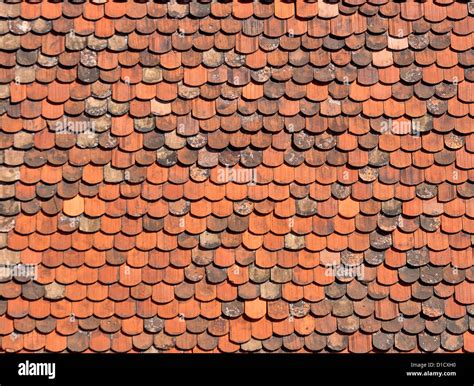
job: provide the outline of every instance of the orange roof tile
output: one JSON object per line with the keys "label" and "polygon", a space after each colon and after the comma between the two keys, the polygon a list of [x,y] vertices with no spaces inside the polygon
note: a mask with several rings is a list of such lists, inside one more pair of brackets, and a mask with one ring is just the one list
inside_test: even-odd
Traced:
{"label": "orange roof tile", "polygon": [[[129,0],[120,3],[102,2],[7,4],[3,7],[11,22],[1,41],[7,53],[0,74],[0,144],[2,148],[0,233],[5,233],[0,258],[36,265],[36,280],[8,280],[1,285],[5,308],[0,325],[1,351],[96,352],[239,352],[308,351],[365,352],[474,351],[472,335],[453,321],[468,315],[473,301],[472,281],[474,214],[472,207],[474,86],[472,74],[472,24],[467,4],[449,1],[392,3],[360,0],[341,2],[218,2],[197,8],[193,3],[147,4]],[[17,25],[22,19],[33,26],[26,33]]]}

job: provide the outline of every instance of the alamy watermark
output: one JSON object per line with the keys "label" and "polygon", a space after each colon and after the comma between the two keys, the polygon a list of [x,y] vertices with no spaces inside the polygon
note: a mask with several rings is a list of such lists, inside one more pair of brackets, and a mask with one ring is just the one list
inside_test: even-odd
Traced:
{"label": "alamy watermark", "polygon": [[63,119],[55,122],[53,126],[55,133],[60,134],[72,134],[91,133],[95,133],[95,122],[87,120],[75,120],[75,121]]}
{"label": "alamy watermark", "polygon": [[231,168],[225,167],[227,168],[222,168],[218,170],[217,180],[221,183],[231,182],[242,183],[240,184],[247,183],[250,185],[256,185],[257,181],[257,173],[256,169],[235,168]]}
{"label": "alamy watermark", "polygon": [[380,128],[382,134],[390,133],[400,135],[406,134],[410,134],[414,136],[420,136],[420,122],[416,120],[394,121],[390,118],[390,119],[382,121]]}
{"label": "alamy watermark", "polygon": [[10,279],[14,277],[19,277],[26,278],[34,281],[37,277],[37,266],[32,264],[19,264],[0,264],[0,279]]}
{"label": "alamy watermark", "polygon": [[325,276],[330,277],[350,278],[354,278],[363,279],[364,275],[364,265],[362,264],[349,265],[339,264],[331,264],[326,266]]}

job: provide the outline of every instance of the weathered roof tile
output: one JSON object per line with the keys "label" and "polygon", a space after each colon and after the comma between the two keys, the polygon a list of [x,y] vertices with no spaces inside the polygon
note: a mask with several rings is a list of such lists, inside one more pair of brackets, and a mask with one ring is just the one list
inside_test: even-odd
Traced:
{"label": "weathered roof tile", "polygon": [[429,3],[353,2],[198,3],[114,3],[103,0],[91,3],[3,4],[2,11],[10,19],[1,25],[0,45],[5,52],[4,68],[0,70],[1,192],[0,261],[20,261],[20,254],[39,262],[36,282],[19,276],[2,284],[5,310],[12,322],[0,332],[3,351],[98,352],[160,351],[227,352],[331,351],[336,352],[404,352],[474,351],[467,315],[473,306],[471,243],[474,225],[471,203],[474,191],[471,181],[472,155],[473,51],[470,44],[472,6],[458,2]]}

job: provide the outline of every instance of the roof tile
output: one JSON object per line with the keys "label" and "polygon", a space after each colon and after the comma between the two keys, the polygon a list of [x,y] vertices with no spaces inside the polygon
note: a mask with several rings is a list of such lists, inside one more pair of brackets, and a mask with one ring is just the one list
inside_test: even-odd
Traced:
{"label": "roof tile", "polygon": [[[11,22],[0,40],[7,53],[0,75],[2,168],[1,210],[2,259],[16,258],[39,265],[37,281],[8,281],[2,284],[9,323],[2,328],[2,349],[6,351],[141,352],[152,350],[207,352],[265,351],[406,352],[471,351],[466,314],[471,306],[471,237],[474,231],[471,209],[472,87],[469,7],[459,2],[403,3],[350,1],[343,4],[320,2],[146,4],[101,2],[84,3],[10,4],[4,9]],[[346,268],[363,264],[363,277],[346,277],[340,269],[331,274],[332,263]]]}

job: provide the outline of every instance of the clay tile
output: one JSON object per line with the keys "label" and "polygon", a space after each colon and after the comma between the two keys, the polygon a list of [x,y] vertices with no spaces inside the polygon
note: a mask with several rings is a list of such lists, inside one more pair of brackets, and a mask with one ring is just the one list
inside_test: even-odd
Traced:
{"label": "clay tile", "polygon": [[[18,5],[7,7],[11,22],[1,40],[8,52],[1,75],[0,97],[12,99],[2,123],[5,170],[0,170],[5,215],[0,228],[10,232],[0,240],[27,261],[42,261],[38,283],[2,286],[9,300],[6,313],[16,319],[4,329],[23,333],[14,341],[4,336],[5,350],[93,352],[143,350],[251,352],[256,351],[454,351],[471,348],[466,314],[471,304],[470,236],[474,231],[471,209],[470,156],[474,148],[469,117],[473,56],[468,43],[472,28],[467,4],[443,0],[428,4],[350,0],[342,4],[319,2],[148,4],[95,2]],[[66,113],[68,123],[83,119],[84,110],[97,126],[94,135],[54,134],[54,124]],[[327,275],[327,263],[357,264],[366,263],[364,283],[344,277]],[[257,181],[219,181],[217,164],[227,168],[255,168]],[[403,135],[402,126],[422,135]],[[81,320],[68,322],[71,311]],[[188,315],[183,324],[178,313]]]}
{"label": "clay tile", "polygon": [[78,195],[73,198],[69,200],[65,200],[63,210],[66,215],[73,217],[78,216],[84,212],[84,202],[83,198]]}
{"label": "clay tile", "polygon": [[318,3],[316,2],[301,2],[297,1],[296,3],[295,1],[296,9],[296,14],[298,17],[311,19],[315,17],[318,13]]}
{"label": "clay tile", "polygon": [[474,83],[470,83],[470,82],[465,81],[460,84],[459,83],[458,94],[460,99],[465,102],[470,102],[474,101],[472,95],[474,91]]}
{"label": "clay tile", "polygon": [[466,281],[463,282],[455,286],[455,298],[459,303],[467,305],[473,303],[472,288],[472,284]]}
{"label": "clay tile", "polygon": [[355,333],[349,336],[349,351],[355,353],[366,353],[371,351],[372,349],[372,344],[371,335],[358,332]]}
{"label": "clay tile", "polygon": [[446,7],[441,6],[434,3],[429,3],[431,4],[425,4],[424,9],[424,16],[428,21],[433,22],[439,22],[445,19],[447,15],[446,14]]}
{"label": "clay tile", "polygon": [[352,17],[348,16],[345,16],[340,14],[339,16],[333,19],[331,19],[330,23],[331,29],[331,33],[336,36],[342,37],[346,37],[350,36],[353,32],[354,27],[352,25]]}

